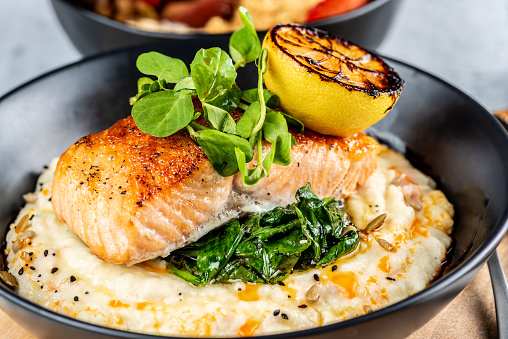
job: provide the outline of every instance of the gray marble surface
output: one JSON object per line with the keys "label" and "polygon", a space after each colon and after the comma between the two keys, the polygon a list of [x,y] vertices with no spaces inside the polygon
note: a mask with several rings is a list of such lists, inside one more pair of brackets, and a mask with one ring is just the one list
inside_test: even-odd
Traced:
{"label": "gray marble surface", "polygon": [[[508,0],[405,0],[401,8],[389,34],[378,50],[382,53],[400,59],[436,74],[461,88],[477,99],[491,110],[508,108]],[[0,0],[0,95],[45,72],[78,60],[82,57],[68,39],[56,19],[48,0]]]}

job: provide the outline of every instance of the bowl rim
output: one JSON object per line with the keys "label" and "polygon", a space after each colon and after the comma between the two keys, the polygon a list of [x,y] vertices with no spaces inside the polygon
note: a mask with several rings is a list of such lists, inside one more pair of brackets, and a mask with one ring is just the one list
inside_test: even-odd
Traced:
{"label": "bowl rim", "polygon": [[[69,0],[51,0],[51,2],[58,2],[70,7],[88,19],[106,26],[129,33],[149,38],[168,39],[190,39],[211,36],[228,36],[233,32],[225,33],[213,34],[201,32],[177,33],[173,32],[164,32],[144,30],[118,21],[104,16],[80,6],[77,4]],[[358,17],[375,10],[387,3],[396,0],[371,0],[370,2],[354,10],[338,15],[310,22],[301,23],[302,25],[313,26],[318,26],[344,22]],[[268,30],[259,30],[258,33],[266,32]]]}
{"label": "bowl rim", "polygon": [[[489,258],[508,231],[508,207],[501,217],[497,226],[498,231],[486,241],[461,264],[454,268],[419,292],[400,301],[370,313],[346,320],[318,327],[289,332],[264,335],[256,337],[261,339],[292,338],[296,335],[302,337],[307,337],[325,332],[329,332],[357,325],[363,322],[372,320],[421,302],[442,290],[452,285],[463,276],[472,271]],[[48,320],[57,322],[67,326],[94,333],[119,338],[129,338],[152,339],[161,338],[176,339],[182,337],[164,336],[126,331],[89,323],[54,312],[18,295],[13,291],[0,283],[0,298],[10,302],[26,311],[34,313]],[[484,115],[489,120],[492,128],[504,138],[504,142],[508,147],[508,134],[500,123],[485,107],[465,91],[439,76],[409,63],[383,54],[379,54],[383,59],[399,64],[438,82],[466,97],[474,104],[478,106],[480,114]],[[42,74],[17,86],[0,97],[0,105],[6,100],[24,88],[35,84],[53,75],[74,67],[78,67],[101,58],[117,57],[123,54],[143,49],[143,46],[150,46],[155,44],[135,46],[88,56]],[[504,161],[508,164],[508,158]]]}

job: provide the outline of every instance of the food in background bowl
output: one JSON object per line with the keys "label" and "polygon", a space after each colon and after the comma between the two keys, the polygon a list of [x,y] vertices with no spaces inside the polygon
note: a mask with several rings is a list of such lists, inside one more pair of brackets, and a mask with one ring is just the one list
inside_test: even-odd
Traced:
{"label": "food in background bowl", "polygon": [[236,9],[240,6],[246,7],[250,11],[259,30],[266,30],[276,23],[283,22],[297,22],[301,23],[310,22],[349,12],[366,4],[370,0],[303,0],[299,1],[283,0],[191,0],[183,1],[157,0],[75,0],[75,2],[102,15],[128,24],[140,29],[161,32],[202,31],[212,34],[226,33],[231,32],[241,27],[242,23]]}
{"label": "food in background bowl", "polygon": [[[251,335],[289,331],[323,325],[366,313],[402,299],[424,288],[438,272],[450,243],[453,209],[441,192],[434,189],[433,181],[416,170],[400,155],[385,149],[377,158],[380,167],[374,172],[379,145],[368,136],[357,134],[344,138],[320,135],[302,130],[298,120],[277,110],[278,99],[262,87],[262,76],[266,69],[266,52],[259,53],[260,45],[248,15],[243,13],[246,27],[232,38],[232,61],[221,49],[200,50],[191,65],[190,75],[182,62],[153,52],[141,55],[136,65],[144,73],[158,79],[140,78],[131,117],[101,133],[84,137],[68,150],[43,176],[35,193],[26,195],[27,204],[7,235],[7,245],[10,279],[18,275],[19,293],[46,307],[79,319],[132,331],[162,334],[211,335]],[[206,232],[199,218],[208,207],[225,208],[227,220],[239,212],[262,211],[213,231],[191,244],[195,233]],[[257,59],[260,87],[242,92],[236,87],[233,60],[238,67]],[[212,168],[216,171],[209,180],[218,184],[226,183],[225,195],[247,209],[226,202],[222,207],[205,178],[194,179],[196,175]],[[151,166],[167,156],[175,160],[165,168]],[[296,190],[296,203],[287,206],[287,191]],[[147,253],[142,251],[158,246],[161,240],[170,241],[162,249]],[[309,185],[297,189],[301,180],[310,182],[320,197],[314,194]],[[178,198],[183,202],[177,211],[170,203]],[[253,41],[250,49],[234,41]],[[231,116],[224,108],[237,105]],[[265,202],[280,206],[270,211]],[[181,190],[187,186],[197,188],[191,192]],[[186,204],[192,209],[181,214]],[[185,222],[190,216],[198,223]],[[346,198],[344,205],[334,199]],[[168,83],[175,83],[174,89],[168,89]]]}

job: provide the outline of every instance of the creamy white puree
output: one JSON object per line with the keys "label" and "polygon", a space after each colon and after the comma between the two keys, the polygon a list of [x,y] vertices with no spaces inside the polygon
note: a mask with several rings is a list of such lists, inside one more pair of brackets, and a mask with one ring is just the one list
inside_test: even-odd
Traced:
{"label": "creamy white puree", "polygon": [[[453,208],[441,191],[433,189],[433,181],[413,168],[402,156],[392,151],[384,150],[379,156],[378,170],[367,180],[366,184],[345,201],[356,227],[362,229],[374,218],[383,212],[387,214],[386,221],[381,228],[369,234],[367,240],[362,240],[356,252],[334,263],[338,267],[332,271],[332,266],[293,274],[284,281],[285,286],[236,283],[227,285],[193,286],[167,272],[163,260],[156,260],[131,266],[111,264],[96,257],[89,249],[67,226],[56,219],[50,202],[52,182],[56,161],[41,175],[36,188],[37,202],[25,205],[7,236],[7,247],[9,270],[19,281],[18,294],[49,309],[83,321],[125,330],[155,334],[199,336],[247,336],[290,331],[319,326],[355,317],[399,301],[423,289],[434,277],[442,265],[451,242]],[[23,248],[16,253],[12,249],[12,241],[17,235],[13,228],[27,212],[31,217],[28,229],[36,233],[33,238],[25,241]],[[306,300],[306,293],[316,283],[320,288],[320,298],[316,303]],[[384,239],[396,248],[396,252],[388,252],[374,238]],[[419,212],[405,202],[405,195],[422,205]],[[396,185],[391,183],[402,173],[407,179]],[[314,279],[317,273],[319,282]]]}

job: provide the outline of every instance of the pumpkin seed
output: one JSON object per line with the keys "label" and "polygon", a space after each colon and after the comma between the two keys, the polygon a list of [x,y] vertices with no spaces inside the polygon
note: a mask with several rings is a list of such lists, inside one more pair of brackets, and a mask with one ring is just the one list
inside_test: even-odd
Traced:
{"label": "pumpkin seed", "polygon": [[360,239],[364,241],[368,241],[368,235],[362,231],[363,232],[359,232]]}
{"label": "pumpkin seed", "polygon": [[375,218],[365,227],[364,231],[367,233],[369,233],[378,228],[383,224],[386,218],[386,213],[383,213]]}
{"label": "pumpkin seed", "polygon": [[379,244],[382,247],[387,251],[392,253],[396,252],[396,250],[395,246],[394,246],[387,241],[381,238],[376,238],[376,240]]}
{"label": "pumpkin seed", "polygon": [[13,275],[6,271],[0,271],[0,280],[1,280],[8,286],[13,288],[17,288],[19,286],[17,281],[15,277]]}
{"label": "pumpkin seed", "polygon": [[313,285],[312,285],[307,292],[305,297],[309,302],[314,303],[318,301],[320,297],[321,291],[321,283],[317,283]]}

